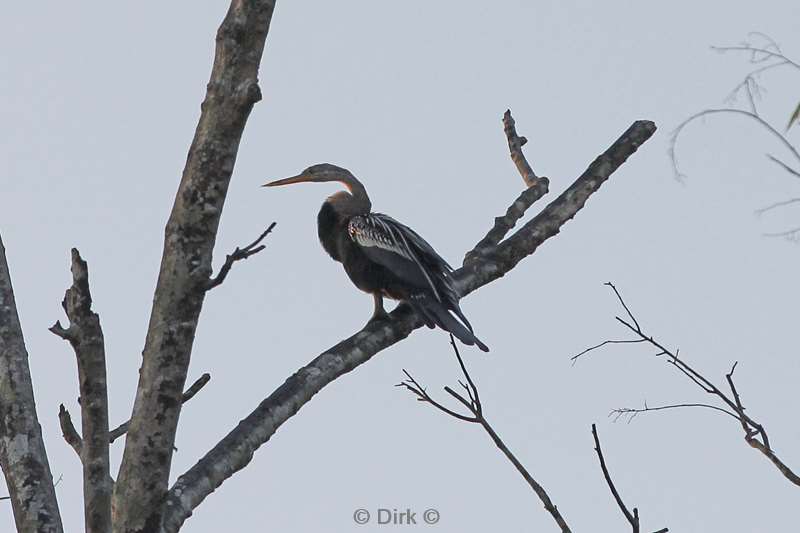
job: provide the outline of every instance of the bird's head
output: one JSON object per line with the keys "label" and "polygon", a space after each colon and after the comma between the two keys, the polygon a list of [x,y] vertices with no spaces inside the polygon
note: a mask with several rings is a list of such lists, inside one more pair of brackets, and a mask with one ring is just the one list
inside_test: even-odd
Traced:
{"label": "bird's head", "polygon": [[353,181],[358,182],[351,172],[341,167],[327,163],[322,163],[311,166],[303,170],[300,174],[290,177],[272,181],[263,185],[263,187],[270,187],[309,182],[339,182],[350,188]]}
{"label": "bird's head", "polygon": [[362,206],[366,206],[367,213],[371,205],[369,198],[364,187],[358,179],[348,170],[332,164],[326,163],[311,166],[305,169],[298,175],[269,182],[261,186],[272,187],[299,183],[314,182],[318,183],[325,182],[337,182],[343,184],[348,190],[352,199]]}

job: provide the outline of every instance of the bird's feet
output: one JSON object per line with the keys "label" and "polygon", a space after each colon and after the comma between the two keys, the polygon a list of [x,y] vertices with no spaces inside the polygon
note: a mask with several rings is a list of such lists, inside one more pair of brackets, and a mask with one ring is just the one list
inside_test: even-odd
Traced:
{"label": "bird's feet", "polygon": [[385,311],[385,309],[381,309],[375,311],[367,323],[367,326],[371,325],[377,322],[381,322],[390,320],[390,316],[388,312]]}

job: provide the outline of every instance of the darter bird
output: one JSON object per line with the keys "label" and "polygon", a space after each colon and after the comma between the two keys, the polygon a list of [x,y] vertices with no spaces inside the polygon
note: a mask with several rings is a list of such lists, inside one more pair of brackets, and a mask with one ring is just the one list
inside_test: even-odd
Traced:
{"label": "darter bird", "polygon": [[270,182],[263,186],[270,187],[307,182],[339,182],[348,189],[332,195],[323,203],[318,215],[318,235],[324,250],[336,261],[342,263],[347,274],[356,287],[374,296],[374,311],[371,321],[385,319],[388,315],[383,306],[383,297],[408,302],[429,328],[439,327],[451,333],[466,345],[476,345],[483,351],[489,351],[488,347],[474,335],[472,327],[458,305],[460,296],[454,284],[452,267],[415,231],[386,215],[370,211],[372,205],[366,190],[359,180],[348,170],[331,164],[318,164],[303,170],[299,175]]}

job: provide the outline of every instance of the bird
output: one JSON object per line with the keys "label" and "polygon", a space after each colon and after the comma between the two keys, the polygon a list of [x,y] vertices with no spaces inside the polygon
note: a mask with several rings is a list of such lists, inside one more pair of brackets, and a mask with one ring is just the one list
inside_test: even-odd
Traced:
{"label": "bird", "polygon": [[332,259],[342,264],[347,275],[357,288],[372,295],[374,300],[374,312],[368,323],[389,318],[383,303],[384,298],[407,302],[430,329],[437,326],[453,335],[466,345],[475,345],[486,353],[490,349],[475,336],[472,327],[459,306],[460,295],[455,285],[452,267],[417,232],[387,215],[372,211],[372,203],[363,184],[347,169],[328,163],[311,165],[297,175],[265,183],[262,187],[272,187],[309,182],[338,182],[346,188],[331,195],[323,203],[318,214],[318,234],[322,247]]}

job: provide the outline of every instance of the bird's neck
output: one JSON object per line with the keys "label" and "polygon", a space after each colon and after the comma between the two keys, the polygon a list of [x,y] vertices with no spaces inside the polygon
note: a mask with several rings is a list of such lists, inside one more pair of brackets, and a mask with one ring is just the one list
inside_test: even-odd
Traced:
{"label": "bird's neck", "polygon": [[335,210],[338,215],[345,217],[367,214],[371,211],[371,202],[364,187],[350,187],[351,192],[340,191],[329,197],[327,201]]}

